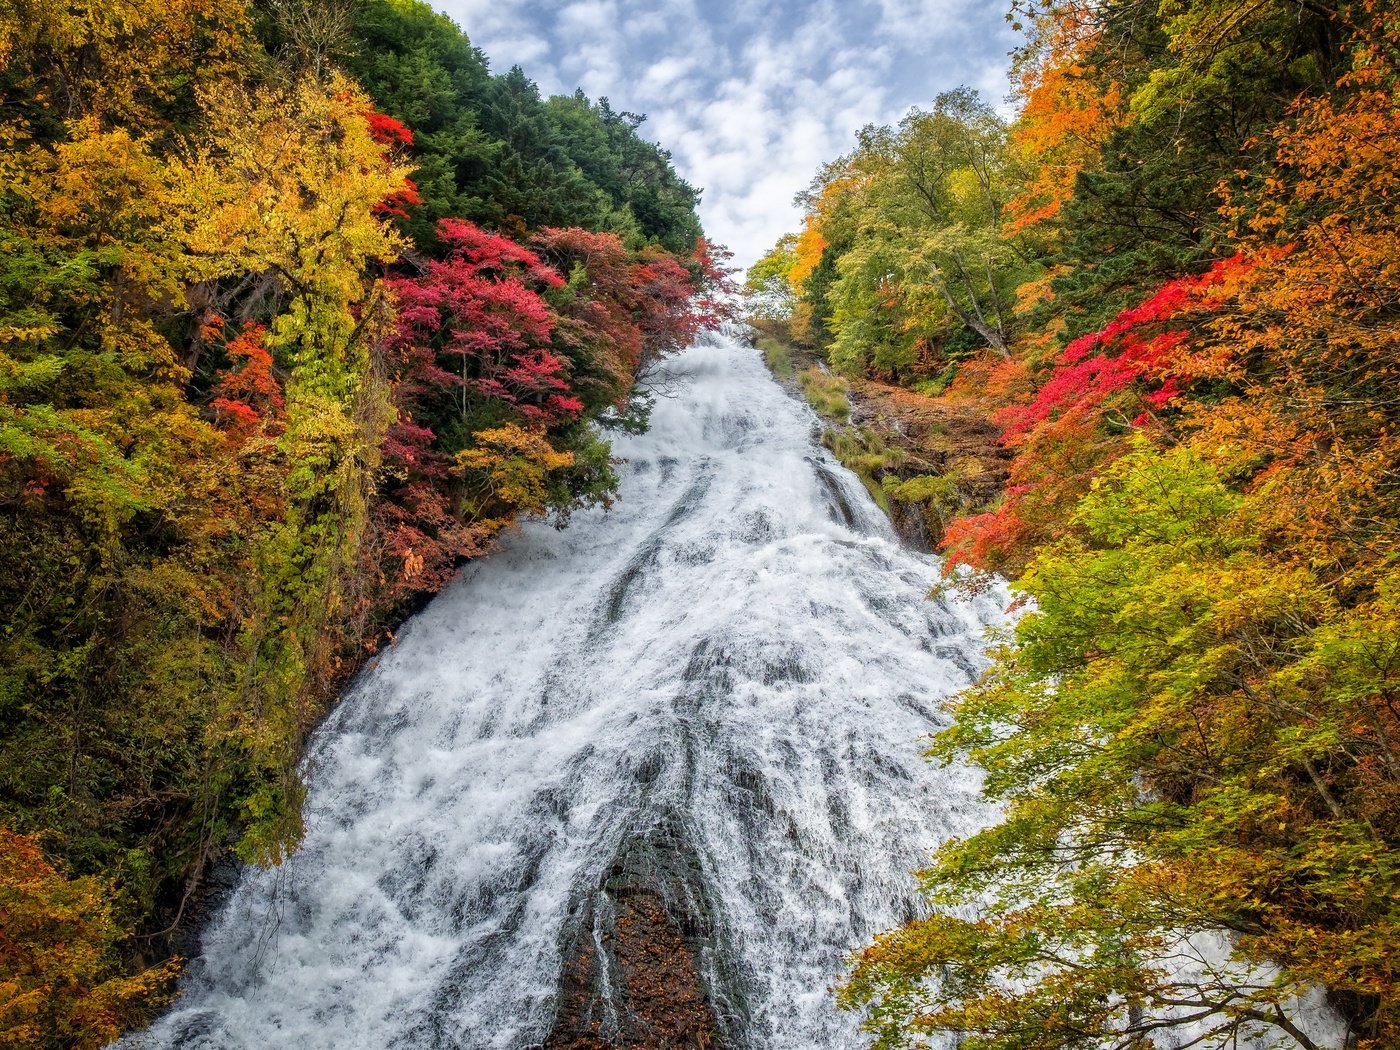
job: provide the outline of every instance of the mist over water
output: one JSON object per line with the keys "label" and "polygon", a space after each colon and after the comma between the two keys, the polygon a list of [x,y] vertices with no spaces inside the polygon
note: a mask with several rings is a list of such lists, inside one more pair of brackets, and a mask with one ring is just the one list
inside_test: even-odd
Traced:
{"label": "mist over water", "polygon": [[939,704],[980,670],[984,626],[1001,621],[1002,593],[959,604],[927,600],[935,561],[902,548],[861,484],[817,445],[815,416],[775,385],[752,348],[716,335],[672,362],[647,435],[617,439],[623,499],[609,512],[578,513],[565,531],[531,523],[462,573],[357,680],[312,742],[305,845],[278,870],[247,870],[209,927],[176,1007],[149,1032],[122,1045],[192,1048],[525,1048],[551,1031],[563,958],[603,880],[629,842],[662,838],[690,873],[685,890],[709,934],[699,961],[734,1041],[746,1047],[800,1050],[861,1046],[856,1018],[838,1013],[828,989],[844,970],[846,953],[913,913],[917,900],[911,872],[938,842],[991,820],[970,770],[936,770],[920,757],[924,736],[947,722]]}

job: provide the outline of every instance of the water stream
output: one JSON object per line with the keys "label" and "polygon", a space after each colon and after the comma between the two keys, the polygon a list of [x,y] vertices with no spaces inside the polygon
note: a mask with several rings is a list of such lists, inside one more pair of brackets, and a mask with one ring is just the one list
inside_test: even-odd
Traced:
{"label": "water stream", "polygon": [[772,381],[752,348],[716,335],[673,361],[648,434],[618,440],[623,498],[609,513],[579,513],[565,531],[531,523],[461,574],[356,682],[312,742],[305,845],[278,870],[247,870],[206,932],[176,1008],[132,1045],[189,1048],[524,1048],[543,1041],[552,1023],[564,953],[601,882],[627,843],[662,837],[694,875],[685,885],[710,934],[701,964],[735,1042],[755,1050],[827,1050],[861,1045],[854,1018],[838,1013],[828,990],[849,951],[908,915],[915,901],[911,872],[935,843],[989,820],[971,771],[934,769],[921,758],[921,739],[945,721],[939,702],[970,681],[980,666],[983,626],[1000,620],[1003,595],[960,604],[926,600],[934,561],[901,548],[862,485],[816,444],[816,418]]}

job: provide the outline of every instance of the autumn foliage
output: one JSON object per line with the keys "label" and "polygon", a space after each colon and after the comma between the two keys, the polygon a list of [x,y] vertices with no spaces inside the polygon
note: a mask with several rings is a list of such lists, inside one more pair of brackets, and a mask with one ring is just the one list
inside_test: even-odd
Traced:
{"label": "autumn foliage", "polygon": [[[786,306],[791,338],[820,346],[835,368],[903,383],[993,423],[1010,458],[1008,482],[995,498],[975,506],[956,474],[920,481],[964,510],[944,530],[945,586],[982,586],[989,570],[1012,576],[1022,615],[982,680],[958,699],[955,724],[932,743],[936,761],[975,761],[1005,816],[994,828],[941,848],[921,875],[932,909],[862,950],[841,993],[882,1047],[921,1046],[937,1031],[984,1050],[1244,1044],[1381,1049],[1397,1044],[1400,772],[1396,644],[1400,451],[1396,397],[1399,300],[1400,38],[1390,5],[1190,2],[1161,4],[1013,3],[1024,43],[1014,57],[1021,111],[1004,125],[964,108],[934,140],[984,144],[976,159],[946,147],[930,160],[914,113],[897,129],[865,129],[854,151],[819,174],[801,237],[780,242],[749,286],[771,313],[768,272],[797,274],[797,301]],[[1346,1028],[1326,1035],[1304,1021],[1297,1002],[1323,990]]]}
{"label": "autumn foliage", "polygon": [[[176,967],[157,960],[192,917],[208,864],[229,852],[254,863],[278,863],[301,837],[301,745],[337,690],[402,617],[515,520],[609,502],[616,492],[609,446],[594,420],[627,410],[640,371],[712,323],[720,272],[699,232],[694,197],[660,150],[602,102],[542,99],[519,71],[495,78],[457,28],[422,4],[356,4],[354,19],[286,25],[295,5],[141,3],[18,5],[0,10],[0,620],[0,1045],[104,1046],[163,1002]],[[372,65],[375,98],[337,63],[395,31],[422,75],[391,83]],[[546,224],[522,200],[506,165],[535,171]],[[480,89],[439,111],[441,80]],[[595,133],[609,146],[589,153],[592,182],[573,157]],[[531,142],[493,104],[503,98],[536,135]]]}
{"label": "autumn foliage", "polygon": [[54,868],[35,839],[0,829],[0,998],[0,1047],[19,1048],[58,1044],[91,1050],[107,1045],[133,1023],[152,1002],[165,999],[178,967],[172,962],[133,976],[112,976],[122,931],[111,915],[111,891],[92,877],[69,879]]}
{"label": "autumn foliage", "polygon": [[1135,431],[1162,429],[1164,416],[1213,366],[1189,354],[1193,333],[1222,308],[1222,298],[1256,264],[1239,255],[1213,264],[1204,274],[1173,279],[1141,303],[1122,311],[1104,327],[1071,340],[1044,371],[1034,395],[993,410],[993,418],[1001,429],[1003,443],[1016,451],[1003,501],[994,509],[953,522],[943,538],[949,566],[966,565],[980,570],[1013,568],[1025,564],[1039,545],[1066,532],[1074,508],[1102,469],[1128,448]]}

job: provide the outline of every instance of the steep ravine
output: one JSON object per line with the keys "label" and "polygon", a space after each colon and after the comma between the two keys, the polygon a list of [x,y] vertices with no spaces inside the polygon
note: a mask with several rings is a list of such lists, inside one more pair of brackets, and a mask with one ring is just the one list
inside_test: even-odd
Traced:
{"label": "steep ravine", "polygon": [[816,417],[771,380],[756,352],[732,338],[714,338],[679,357],[648,434],[620,441],[624,498],[609,514],[579,514],[566,531],[532,524],[462,574],[356,682],[312,742],[305,846],[278,870],[246,870],[204,936],[176,1007],[132,1047],[480,1048],[725,1045],[792,1050],[859,1045],[858,1019],[837,1012],[829,991],[849,952],[918,908],[912,871],[936,842],[988,820],[973,771],[932,769],[921,757],[922,737],[946,722],[939,703],[978,673],[984,625],[999,621],[1005,596],[989,594],[970,604],[926,601],[934,562],[903,547],[861,484],[818,445]]}
{"label": "steep ravine", "polygon": [[984,407],[964,400],[928,396],[900,386],[870,378],[852,379],[833,375],[821,355],[792,343],[779,331],[750,331],[748,338],[762,352],[775,380],[794,396],[812,404],[822,420],[821,443],[860,478],[906,545],[926,553],[939,548],[947,524],[956,517],[985,510],[996,501],[1006,484],[1012,451],[1000,444],[1000,428],[986,415]]}

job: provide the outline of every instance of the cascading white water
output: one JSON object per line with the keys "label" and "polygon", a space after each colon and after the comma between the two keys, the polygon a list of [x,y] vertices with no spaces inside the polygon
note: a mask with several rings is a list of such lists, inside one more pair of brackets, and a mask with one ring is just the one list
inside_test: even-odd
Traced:
{"label": "cascading white water", "polygon": [[926,600],[934,562],[900,547],[864,488],[815,443],[816,418],[773,383],[753,350],[728,337],[713,337],[678,357],[647,434],[619,440],[623,498],[610,513],[578,513],[566,531],[532,523],[463,573],[358,680],[313,740],[305,845],[277,871],[248,870],[206,933],[175,1010],[128,1045],[192,1048],[522,1048],[548,1035],[569,928],[629,837],[663,826],[689,851],[716,945],[705,965],[733,1014],[735,1040],[748,1048],[819,1050],[860,1045],[856,1018],[838,1013],[828,990],[850,952],[915,907],[914,870],[937,842],[990,820],[971,771],[934,769],[921,758],[922,738],[945,721],[939,702],[974,677],[985,625],[1000,620],[1003,594],[956,604]]}

